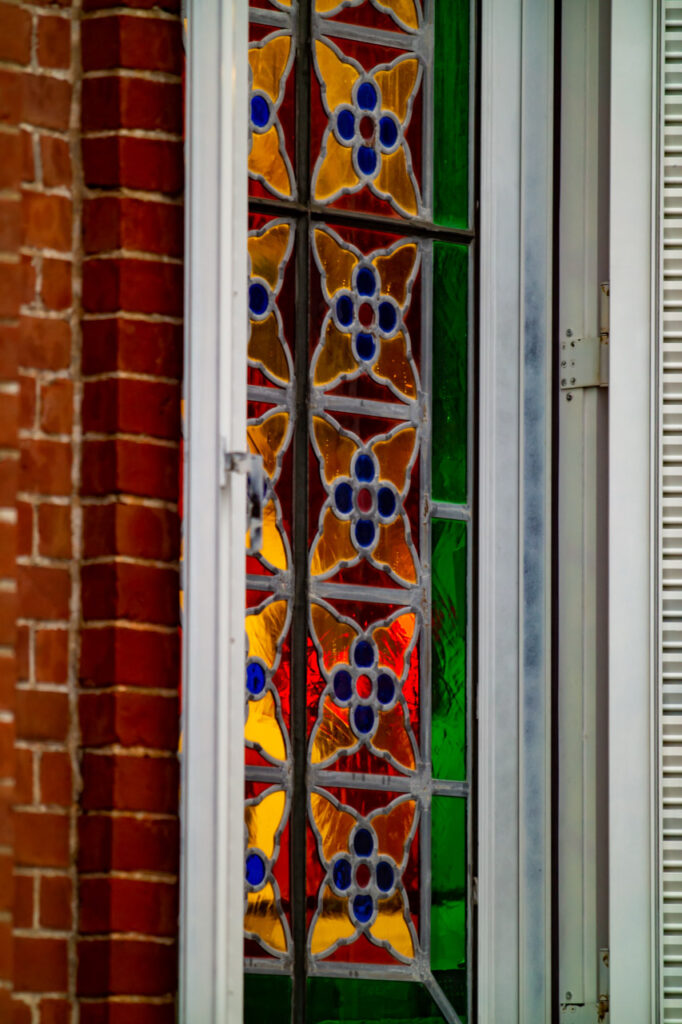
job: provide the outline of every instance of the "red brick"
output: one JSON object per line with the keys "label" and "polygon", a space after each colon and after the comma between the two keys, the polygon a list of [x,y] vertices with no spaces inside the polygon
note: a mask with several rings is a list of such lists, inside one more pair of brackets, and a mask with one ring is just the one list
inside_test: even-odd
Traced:
{"label": "red brick", "polygon": [[40,1024],[69,1024],[72,1019],[71,1011],[72,1007],[71,1001],[67,999],[57,999],[50,998],[41,1000],[40,1005]]}
{"label": "red brick", "polygon": [[0,911],[5,912],[12,910],[14,902],[14,870],[13,857],[11,852],[0,853]]}
{"label": "red brick", "polygon": [[13,946],[12,925],[9,920],[0,921],[0,979],[10,982],[12,978],[13,956],[12,958]]}
{"label": "red brick", "polygon": [[82,140],[83,171],[86,186],[117,186],[143,190],[156,191],[172,195],[180,194],[183,185],[184,171],[182,143],[166,140],[134,138],[112,134],[111,136]]}
{"label": "red brick", "polygon": [[133,77],[110,76],[84,80],[82,92],[82,127],[84,131],[103,131],[113,129],[127,129],[168,132],[178,134],[182,133],[182,91],[180,83],[162,82]]}
{"label": "red brick", "polygon": [[36,286],[37,286],[36,255],[22,254],[21,258],[22,272],[23,277],[22,286],[22,300],[25,305],[31,305],[35,303],[37,295]]}
{"label": "red brick", "polygon": [[128,999],[123,1002],[112,1002],[107,999],[103,1001],[88,1000],[80,1005],[80,1013],[79,1020],[80,1024],[176,1024],[175,1001],[174,996],[169,996],[165,1002],[133,1002]]}
{"label": "red brick", "polygon": [[35,634],[35,664],[36,682],[42,682],[59,683],[66,682],[68,677],[68,631],[64,629],[36,629]]}
{"label": "red brick", "polygon": [[65,185],[70,187],[72,179],[71,158],[69,146],[65,140],[46,135],[40,135],[40,147],[43,175],[43,184],[47,187],[52,187]]}
{"label": "red brick", "polygon": [[17,664],[17,676],[18,680],[27,680],[29,675],[29,659],[30,631],[29,627],[24,625],[17,628],[16,648]]}
{"label": "red brick", "polygon": [[31,555],[33,546],[33,506],[27,502],[17,502],[17,553],[21,555]]}
{"label": "red brick", "polygon": [[63,310],[70,307],[72,299],[72,288],[71,284],[72,272],[72,265],[70,261],[62,260],[56,260],[45,258],[43,262],[42,277],[42,296],[45,306],[52,310]]}
{"label": "red brick", "polygon": [[126,563],[98,563],[83,566],[81,574],[82,613],[84,620],[122,619],[166,625],[177,625],[179,613],[179,575],[177,569]]}
{"label": "red brick", "polygon": [[[0,163],[0,188],[17,190],[21,182],[22,152],[21,134],[17,131],[4,131],[3,136],[3,159]],[[10,7],[16,11],[21,10],[18,6],[7,4],[6,7]]]}
{"label": "red brick", "polygon": [[178,450],[149,441],[139,442],[124,440],[86,440],[83,444],[81,488],[81,494],[94,496],[116,493],[126,493],[139,496],[160,498],[177,502],[179,486],[179,455]]}
{"label": "red brick", "polygon": [[35,181],[35,165],[33,141],[33,132],[23,128],[21,133],[22,151],[22,179],[23,183],[31,183]]}
{"label": "red brick", "polygon": [[98,694],[84,693],[79,696],[79,715],[82,742],[87,748],[115,744],[131,747],[141,746],[156,749],[177,750],[179,723],[178,703],[177,697],[125,692]]}
{"label": "red brick", "polygon": [[11,1004],[12,1012],[12,1016],[11,1020],[12,1024],[33,1024],[33,1017],[31,1005],[18,998],[13,998]]}
{"label": "red brick", "polygon": [[28,64],[30,60],[31,22],[30,14],[13,3],[1,3],[0,8],[0,60],[15,62],[22,64]]}
{"label": "red brick", "polygon": [[23,120],[37,127],[66,131],[69,126],[71,95],[71,86],[68,82],[46,75],[24,75],[24,93]]}
{"label": "red brick", "polygon": [[85,375],[119,371],[154,375],[178,379],[182,376],[182,361],[183,345],[181,325],[126,319],[111,318],[92,320],[84,319],[82,323],[83,345],[83,357],[82,368]]}
{"label": "red brick", "polygon": [[71,445],[67,442],[40,440],[26,440],[21,443],[19,490],[48,495],[68,495],[71,491],[71,468],[72,458]]}
{"label": "red brick", "polygon": [[39,538],[38,549],[40,554],[52,558],[69,558],[72,552],[71,535],[71,508],[67,505],[60,505],[43,503],[38,508],[38,532]]}
{"label": "red brick", "polygon": [[24,112],[23,102],[24,74],[18,71],[1,68],[0,73],[0,123],[7,125],[18,125],[22,119]]}
{"label": "red brick", "polygon": [[73,803],[71,758],[67,753],[58,751],[51,751],[42,753],[40,761],[40,796],[44,804],[69,808]]}
{"label": "red brick", "polygon": [[15,928],[31,928],[33,924],[34,894],[34,880],[32,875],[14,874],[14,898],[13,915]]}
{"label": "red brick", "polygon": [[183,307],[183,267],[179,264],[129,258],[87,259],[83,266],[83,308],[88,312],[113,312],[119,309],[150,314],[181,316]]}
{"label": "red brick", "polygon": [[20,397],[19,426],[25,430],[30,430],[34,428],[35,424],[36,398],[36,378],[25,375],[19,375]]}
{"label": "red brick", "polygon": [[39,918],[41,926],[53,930],[69,930],[72,925],[72,913],[71,909],[72,887],[71,879],[67,876],[43,876],[40,881],[40,909]]}
{"label": "red brick", "polygon": [[144,995],[161,995],[175,990],[177,970],[176,962],[177,952],[173,945],[150,941],[112,938],[83,940],[78,944],[78,974],[77,989],[81,996],[95,996],[107,994]]}
{"label": "red brick", "polygon": [[83,782],[82,805],[85,810],[108,810],[153,811],[161,813],[176,813],[178,809],[178,762],[176,757],[146,757],[119,755],[101,755],[87,752],[83,755],[81,769]]}
{"label": "red brick", "polygon": [[124,433],[148,435],[171,440],[178,439],[180,435],[180,394],[179,385],[160,382],[123,379],[111,379],[85,383],[82,414],[84,431],[98,433]]}
{"label": "red brick", "polygon": [[68,983],[68,974],[67,959],[68,947],[66,939],[31,938],[15,936],[14,957],[14,984],[17,991],[34,992],[57,992],[66,990]]}
{"label": "red brick", "polygon": [[0,724],[0,778],[13,780],[15,771],[14,745],[15,731],[13,721],[2,721]]}
{"label": "red brick", "polygon": [[70,199],[57,195],[46,195],[41,193],[24,191],[22,198],[22,205],[24,236],[24,243],[28,246],[43,247],[70,252],[72,246],[72,205]]}
{"label": "red brick", "polygon": [[0,577],[15,577],[15,562],[17,551],[17,525],[13,523],[0,522]]}
{"label": "red brick", "polygon": [[28,368],[56,370],[69,368],[71,357],[71,331],[69,323],[65,321],[40,317],[23,317],[21,322],[22,326],[20,365]]}
{"label": "red brick", "polygon": [[0,503],[4,505],[10,505],[14,504],[17,488],[18,480],[19,460],[15,452],[4,456],[0,456]]}
{"label": "red brick", "polygon": [[9,325],[5,323],[0,325],[0,376],[6,380],[11,380],[15,378],[17,374],[18,360],[18,352],[20,333],[18,324]]}
{"label": "red brick", "polygon": [[16,447],[17,441],[17,432],[19,417],[19,394],[3,394],[0,404],[0,447]]}
{"label": "red brick", "polygon": [[41,620],[50,619],[67,619],[69,615],[69,605],[71,590],[71,581],[68,569],[22,565],[17,568],[18,593],[22,617]]}
{"label": "red brick", "polygon": [[0,846],[9,847],[14,840],[14,829],[15,787],[12,781],[0,781]]}
{"label": "red brick", "polygon": [[[15,318],[18,314],[20,305],[23,282],[23,266],[18,262],[0,262],[0,317]],[[0,94],[1,92],[1,73],[0,75]]]}
{"label": "red brick", "polygon": [[83,685],[98,687],[114,684],[143,687],[175,689],[179,684],[179,636],[177,632],[161,633],[150,630],[132,629],[121,626],[83,628],[81,635],[80,677]]}
{"label": "red brick", "polygon": [[[21,224],[21,206],[19,198],[2,198],[0,202],[0,250],[15,252],[21,244],[22,239]],[[2,38],[0,27],[0,48]],[[4,5],[0,4],[0,10]]]}
{"label": "red brick", "polygon": [[13,645],[15,641],[16,633],[16,623],[18,604],[18,597],[15,591],[0,591],[0,644]]}
{"label": "red brick", "polygon": [[80,913],[80,928],[82,933],[121,932],[134,932],[145,935],[160,936],[174,936],[177,932],[177,886],[169,883],[118,878],[82,878],[79,889]]}
{"label": "red brick", "polygon": [[49,740],[62,741],[67,737],[69,726],[69,708],[67,693],[26,689],[18,689],[16,693],[15,714],[17,737],[26,740]]}
{"label": "red brick", "polygon": [[15,795],[17,805],[29,804],[33,803],[33,782],[34,760],[32,751],[25,748],[18,747],[15,751],[15,768],[16,772],[15,787]]}
{"label": "red brick", "polygon": [[40,424],[42,429],[45,433],[64,434],[71,432],[73,417],[73,386],[71,381],[67,379],[58,379],[42,386],[41,391],[41,407]]}
{"label": "red brick", "polygon": [[180,527],[178,515],[166,509],[141,505],[110,502],[105,505],[83,506],[83,553],[86,558],[99,557],[113,553],[162,561],[175,561],[179,558]]}
{"label": "red brick", "polygon": [[129,197],[105,197],[99,196],[85,202],[83,212],[83,235],[85,251],[89,253],[105,252],[120,248],[129,250],[178,256],[182,256],[183,248],[184,213],[181,204],[134,199]]}
{"label": "red brick", "polygon": [[81,816],[78,823],[79,835],[79,865],[81,872],[136,871],[177,872],[179,859],[179,826],[177,818],[164,819],[124,816],[111,817],[98,814]]}
{"label": "red brick", "polygon": [[68,867],[70,861],[69,844],[69,818],[67,814],[59,814],[42,811],[17,811],[15,813],[15,851],[16,863],[27,866],[50,867]]}
{"label": "red brick", "polygon": [[2,709],[12,711],[14,702],[14,689],[17,675],[16,660],[16,655],[12,652],[0,652],[0,706]]}
{"label": "red brick", "polygon": [[37,35],[37,52],[39,64],[47,68],[69,68],[71,60],[71,23],[69,18],[42,16],[38,18]]}
{"label": "red brick", "polygon": [[182,70],[182,31],[180,22],[148,18],[142,19],[125,15],[119,15],[84,21],[82,25],[82,57],[84,71],[112,68],[126,68],[138,70],[155,70],[181,74]]}

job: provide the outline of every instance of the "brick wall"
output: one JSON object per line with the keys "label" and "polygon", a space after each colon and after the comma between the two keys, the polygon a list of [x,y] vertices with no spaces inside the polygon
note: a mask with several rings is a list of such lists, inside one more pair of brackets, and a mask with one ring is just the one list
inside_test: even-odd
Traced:
{"label": "brick wall", "polygon": [[127,9],[106,0],[0,1],[0,1021],[29,1024],[142,1024],[175,1019],[178,829],[178,480],[179,392],[182,346],[182,55],[179,4],[141,0]]}

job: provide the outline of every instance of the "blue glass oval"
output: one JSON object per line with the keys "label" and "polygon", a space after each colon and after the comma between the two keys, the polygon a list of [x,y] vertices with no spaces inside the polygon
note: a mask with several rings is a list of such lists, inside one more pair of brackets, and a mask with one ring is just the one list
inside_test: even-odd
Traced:
{"label": "blue glass oval", "polygon": [[335,863],[333,869],[333,878],[336,888],[342,891],[348,889],[351,883],[351,865],[349,860],[345,858],[340,858]]}
{"label": "blue glass oval", "polygon": [[387,892],[393,887],[394,879],[394,870],[390,863],[383,861],[379,861],[376,868],[376,879],[378,888],[383,892]]}
{"label": "blue glass oval", "polygon": [[374,647],[368,640],[362,640],[355,646],[354,657],[355,664],[359,667],[366,668],[371,667],[374,661]]}
{"label": "blue glass oval", "polygon": [[249,308],[252,314],[258,316],[264,314],[268,307],[269,299],[268,291],[264,285],[259,282],[253,282],[249,288]]}
{"label": "blue glass oval", "polygon": [[359,168],[362,174],[368,176],[375,172],[377,164],[377,155],[373,148],[365,146],[361,146],[358,151],[357,159]]}
{"label": "blue glass oval", "polygon": [[246,682],[247,691],[255,696],[261,694],[265,686],[266,680],[265,672],[263,668],[259,663],[253,662],[247,663]]}
{"label": "blue glass oval", "polygon": [[245,868],[246,880],[251,885],[256,886],[261,884],[265,877],[265,865],[261,857],[256,853],[251,853],[246,857]]}
{"label": "blue glass oval", "polygon": [[376,279],[374,274],[369,267],[362,267],[358,272],[356,280],[357,291],[364,296],[372,296],[376,289]]}
{"label": "blue glass oval", "polygon": [[347,514],[351,511],[353,504],[353,493],[352,486],[347,482],[341,482],[335,489],[334,496],[337,509],[343,514]]}
{"label": "blue glass oval", "polygon": [[362,857],[369,857],[373,851],[374,845],[374,841],[372,833],[366,828],[360,828],[355,834],[353,842],[353,847],[357,856]]}
{"label": "blue glass oval", "polygon": [[379,325],[382,330],[388,333],[394,331],[397,321],[397,315],[394,306],[388,302],[380,302],[378,309]]}
{"label": "blue glass oval", "polygon": [[355,531],[356,540],[361,547],[369,547],[374,541],[376,532],[375,527],[371,520],[361,519],[356,522]]}
{"label": "blue glass oval", "polygon": [[364,82],[358,87],[357,98],[357,102],[359,107],[364,110],[374,110],[377,103],[377,92],[375,87],[369,82]]}
{"label": "blue glass oval", "polygon": [[397,126],[393,118],[386,116],[381,116],[379,123],[379,136],[381,144],[388,149],[392,148],[396,143],[398,136],[398,131]]}
{"label": "blue glass oval", "polygon": [[254,126],[260,128],[265,127],[268,123],[270,119],[270,107],[265,97],[259,94],[251,96],[251,121]]}
{"label": "blue glass oval", "polygon": [[395,685],[392,678],[387,673],[382,673],[378,676],[377,683],[377,698],[380,703],[386,705],[392,701],[395,693]]}
{"label": "blue glass oval", "polygon": [[373,336],[362,331],[356,337],[356,348],[358,356],[364,361],[370,361],[374,356],[376,351],[376,347]]}
{"label": "blue glass oval", "polygon": [[357,731],[363,735],[370,732],[373,728],[375,716],[372,708],[365,705],[358,705],[354,711],[354,721]]}
{"label": "blue glass oval", "polygon": [[344,669],[340,669],[334,674],[333,681],[333,690],[338,700],[345,701],[351,697],[352,691],[352,678],[349,672]]}
{"label": "blue glass oval", "polygon": [[370,455],[364,453],[358,456],[355,465],[355,474],[358,480],[365,482],[371,482],[374,478],[375,473],[374,462]]}
{"label": "blue glass oval", "polygon": [[387,487],[382,487],[378,489],[377,500],[377,505],[380,516],[389,517],[394,514],[396,506],[396,500],[393,491]]}
{"label": "blue glass oval", "polygon": [[355,118],[351,110],[347,109],[342,109],[337,116],[337,126],[339,134],[344,140],[349,141],[355,136]]}
{"label": "blue glass oval", "polygon": [[348,326],[352,323],[354,311],[352,299],[347,295],[343,295],[338,298],[336,305],[336,312],[339,322],[344,326]]}
{"label": "blue glass oval", "polygon": [[353,901],[353,909],[356,920],[362,923],[369,921],[373,912],[373,901],[370,895],[356,895]]}

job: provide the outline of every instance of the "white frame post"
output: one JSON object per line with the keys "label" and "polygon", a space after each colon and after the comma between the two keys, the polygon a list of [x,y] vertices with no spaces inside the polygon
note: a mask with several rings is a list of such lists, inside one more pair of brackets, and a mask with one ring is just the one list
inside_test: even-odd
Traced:
{"label": "white frame post", "polygon": [[184,620],[180,981],[179,1019],[185,1024],[241,1022],[243,1010],[243,870],[244,840],[243,707],[246,499],[244,477],[224,471],[224,452],[246,450],[247,124],[247,4],[242,0],[192,0],[189,10],[187,96],[187,144],[185,389],[187,400],[187,441],[185,449],[185,616]]}

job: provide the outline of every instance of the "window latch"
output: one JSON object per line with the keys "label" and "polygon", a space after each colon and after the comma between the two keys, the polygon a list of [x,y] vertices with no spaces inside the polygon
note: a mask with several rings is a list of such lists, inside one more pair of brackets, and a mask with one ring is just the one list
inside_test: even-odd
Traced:
{"label": "window latch", "polygon": [[220,487],[226,487],[227,473],[240,473],[246,475],[247,487],[247,532],[248,542],[247,549],[249,554],[255,554],[260,551],[262,544],[263,510],[264,498],[264,476],[262,456],[251,452],[238,452],[228,451],[223,443],[223,457],[221,462]]}

